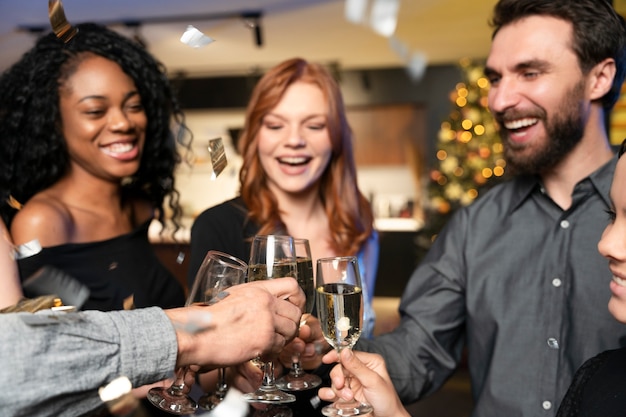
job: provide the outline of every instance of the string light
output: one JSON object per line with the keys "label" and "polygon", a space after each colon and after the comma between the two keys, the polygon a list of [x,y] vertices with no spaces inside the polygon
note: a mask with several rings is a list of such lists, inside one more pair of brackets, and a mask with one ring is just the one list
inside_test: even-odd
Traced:
{"label": "string light", "polygon": [[447,213],[452,207],[469,204],[480,194],[480,188],[493,179],[505,176],[506,164],[502,155],[504,149],[497,135],[492,116],[487,106],[489,82],[480,66],[465,58],[460,64],[465,75],[465,80],[456,84],[448,96],[454,106],[448,118],[442,123],[438,134],[440,146],[436,153],[440,168],[431,171],[431,179],[436,186],[435,193],[430,200],[432,206],[438,213]]}

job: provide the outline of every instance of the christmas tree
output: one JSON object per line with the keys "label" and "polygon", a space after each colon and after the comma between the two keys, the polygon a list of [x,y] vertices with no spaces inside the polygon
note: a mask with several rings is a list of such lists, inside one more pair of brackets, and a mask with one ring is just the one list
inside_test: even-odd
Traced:
{"label": "christmas tree", "polygon": [[428,196],[425,206],[426,220],[425,236],[431,242],[449,217],[457,208],[468,205],[487,189],[505,178],[506,163],[503,157],[503,147],[492,116],[487,106],[487,98],[489,83],[484,74],[484,66],[465,58],[460,63],[463,79],[450,94],[450,100],[453,108],[448,118],[441,125],[436,150],[437,166],[431,170],[427,188]]}

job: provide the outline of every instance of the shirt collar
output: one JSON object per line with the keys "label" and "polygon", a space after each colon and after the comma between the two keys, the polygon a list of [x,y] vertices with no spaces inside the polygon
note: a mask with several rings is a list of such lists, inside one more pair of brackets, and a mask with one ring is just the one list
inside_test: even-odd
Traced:
{"label": "shirt collar", "polygon": [[612,159],[589,176],[592,183],[601,197],[608,207],[611,207],[610,198],[610,190],[618,158],[616,153]]}
{"label": "shirt collar", "polygon": [[[611,160],[595,171],[590,175],[582,180],[583,182],[588,178],[606,205],[610,207],[610,202],[609,197],[611,184],[618,158],[616,154]],[[514,211],[531,195],[533,191],[542,187],[540,177],[535,175],[522,175],[514,178],[515,188],[510,207],[510,213]]]}

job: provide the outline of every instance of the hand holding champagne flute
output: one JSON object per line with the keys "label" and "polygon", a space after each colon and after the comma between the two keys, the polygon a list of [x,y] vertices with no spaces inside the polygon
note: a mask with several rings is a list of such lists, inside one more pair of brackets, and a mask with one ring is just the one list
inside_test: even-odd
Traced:
{"label": "hand holding champagne flute", "polygon": [[[358,263],[356,257],[334,257],[317,259],[316,290],[318,316],[325,339],[338,352],[344,349],[351,349],[357,341],[361,333],[363,317],[363,298]],[[373,411],[371,405],[354,400],[348,401],[340,400],[323,408],[321,413],[327,416],[351,416],[367,414]],[[345,385],[349,385],[348,377]]]}
{"label": "hand holding champagne flute", "polygon": [[[264,280],[285,277],[292,277],[297,278],[297,267],[294,240],[291,236],[266,235],[259,235],[254,237],[252,244],[248,273],[248,281]],[[247,401],[271,404],[278,404],[294,402],[296,396],[284,392],[276,387],[273,361],[263,362],[263,381],[261,387],[254,392],[245,394],[244,397]]]}
{"label": "hand holding champagne flute", "polygon": [[[221,252],[209,251],[196,275],[194,284],[186,300],[186,306],[197,303],[208,304],[214,303],[227,296],[223,289],[243,282],[245,278],[246,264],[242,261]],[[187,367],[181,367],[176,370],[176,377],[170,387],[156,387],[149,390],[147,397],[153,405],[167,412],[179,415],[195,413],[198,406],[196,402],[186,394],[185,379]]]}

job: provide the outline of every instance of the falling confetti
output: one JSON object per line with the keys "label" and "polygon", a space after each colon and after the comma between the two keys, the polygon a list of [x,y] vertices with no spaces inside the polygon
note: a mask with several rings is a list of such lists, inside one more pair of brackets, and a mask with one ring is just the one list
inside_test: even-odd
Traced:
{"label": "falling confetti", "polygon": [[212,37],[207,36],[192,25],[188,25],[187,28],[183,34],[180,39],[181,42],[190,46],[194,48],[199,48],[207,45],[215,41]]}

